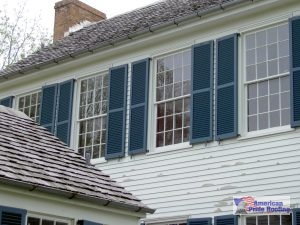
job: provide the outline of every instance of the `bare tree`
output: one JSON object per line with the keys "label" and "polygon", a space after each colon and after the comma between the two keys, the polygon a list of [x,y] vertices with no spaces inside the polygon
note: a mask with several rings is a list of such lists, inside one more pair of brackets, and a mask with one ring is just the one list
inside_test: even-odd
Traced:
{"label": "bare tree", "polygon": [[33,19],[26,19],[25,16],[26,3],[24,0],[17,9],[14,9],[14,14],[8,14],[5,6],[0,12],[0,70],[17,61],[36,51],[43,46],[48,44],[52,41],[51,37],[46,30],[42,28],[38,22],[40,17],[36,17]]}

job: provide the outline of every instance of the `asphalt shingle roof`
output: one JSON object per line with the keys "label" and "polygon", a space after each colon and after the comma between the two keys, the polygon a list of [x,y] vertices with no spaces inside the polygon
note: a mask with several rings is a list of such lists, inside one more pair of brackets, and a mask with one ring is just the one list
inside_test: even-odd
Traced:
{"label": "asphalt shingle roof", "polygon": [[133,211],[139,211],[153,213],[154,211],[146,206],[138,199],[101,171],[93,166],[86,164],[86,160],[68,147],[44,128],[38,125],[24,114],[9,108],[0,105],[0,183],[7,182],[15,185],[18,184],[26,185],[30,187],[52,192],[64,193],[69,197],[75,197],[92,200],[100,204],[105,205],[109,204],[121,206]]}
{"label": "asphalt shingle roof", "polygon": [[4,70],[0,71],[0,75],[5,77],[19,73],[23,73],[28,70],[36,69],[46,64],[55,63],[64,59],[70,58],[85,52],[92,51],[102,46],[113,44],[125,38],[129,38],[134,35],[142,32],[151,30],[160,25],[172,23],[176,23],[176,21],[189,16],[204,13],[216,8],[223,9],[226,4],[244,2],[240,0],[163,0],[148,6],[93,24],[73,33],[59,41],[46,47],[22,60],[8,67]]}

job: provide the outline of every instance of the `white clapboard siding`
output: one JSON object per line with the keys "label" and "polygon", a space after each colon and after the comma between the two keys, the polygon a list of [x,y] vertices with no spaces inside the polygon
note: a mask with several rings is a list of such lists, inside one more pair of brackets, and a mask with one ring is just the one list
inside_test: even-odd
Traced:
{"label": "white clapboard siding", "polygon": [[291,196],[291,204],[300,203],[300,134],[299,130],[247,139],[238,138],[222,142],[218,145],[217,141],[206,146],[202,144],[187,149],[170,151],[154,154],[149,153],[139,157],[99,165],[103,171],[109,174],[149,206],[157,209],[156,213],[147,217],[148,219],[181,216],[206,215],[204,216],[223,215],[227,213],[232,213],[232,196],[247,195],[257,196],[268,195],[286,195]]}

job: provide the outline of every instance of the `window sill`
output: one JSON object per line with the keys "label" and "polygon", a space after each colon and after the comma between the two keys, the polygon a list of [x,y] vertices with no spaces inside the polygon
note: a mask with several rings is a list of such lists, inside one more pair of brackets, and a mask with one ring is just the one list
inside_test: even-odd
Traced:
{"label": "window sill", "polygon": [[183,143],[177,144],[166,146],[154,148],[151,152],[151,149],[147,154],[147,155],[151,155],[165,153],[174,151],[179,150],[185,149],[192,148],[192,144],[191,146],[189,142],[188,142]]}
{"label": "window sill", "polygon": [[107,160],[103,157],[104,158],[92,159],[91,159],[90,163],[93,165],[102,164],[107,162]]}
{"label": "window sill", "polygon": [[287,126],[272,128],[259,131],[250,132],[244,133],[246,134],[236,139],[240,141],[249,139],[262,137],[265,136],[269,136],[282,133],[290,132],[295,131],[295,128],[291,128],[290,125],[287,125]]}

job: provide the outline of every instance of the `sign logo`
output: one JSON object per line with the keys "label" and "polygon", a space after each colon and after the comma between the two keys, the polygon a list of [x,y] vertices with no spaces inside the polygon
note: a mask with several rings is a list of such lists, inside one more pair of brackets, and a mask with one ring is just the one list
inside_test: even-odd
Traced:
{"label": "sign logo", "polygon": [[233,213],[241,215],[246,214],[279,214],[290,214],[291,211],[290,206],[290,197],[288,196],[264,196],[260,197],[248,196],[234,196],[233,199]]}

